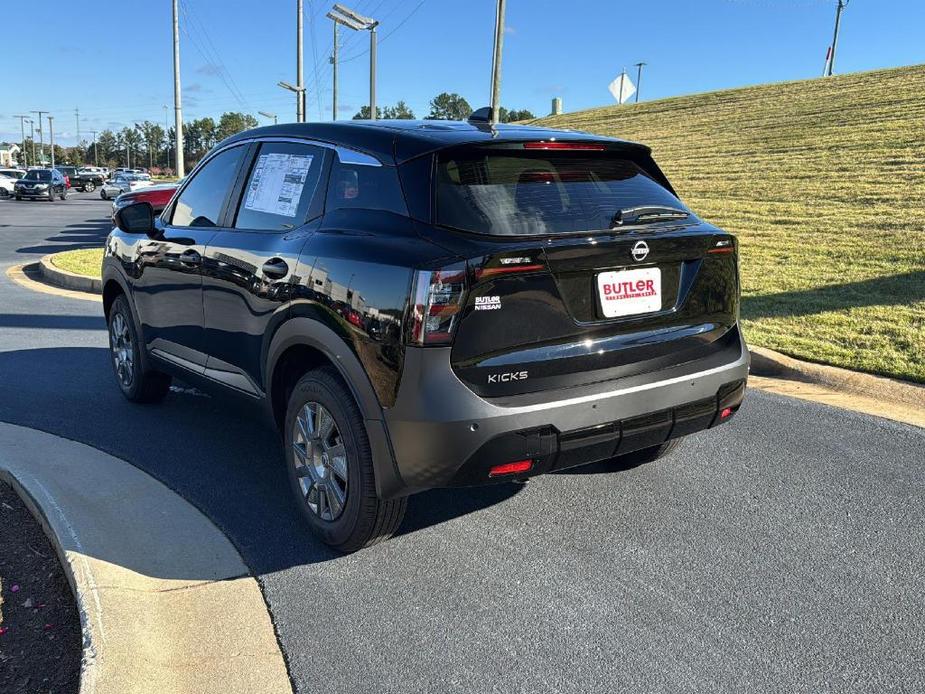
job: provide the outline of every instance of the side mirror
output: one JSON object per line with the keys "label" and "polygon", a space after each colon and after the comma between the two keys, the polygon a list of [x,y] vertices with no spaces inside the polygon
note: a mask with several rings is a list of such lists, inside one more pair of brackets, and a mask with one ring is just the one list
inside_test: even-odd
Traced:
{"label": "side mirror", "polygon": [[153,206],[148,202],[138,202],[126,206],[118,210],[115,214],[116,225],[123,231],[130,234],[145,234],[152,235],[155,231]]}

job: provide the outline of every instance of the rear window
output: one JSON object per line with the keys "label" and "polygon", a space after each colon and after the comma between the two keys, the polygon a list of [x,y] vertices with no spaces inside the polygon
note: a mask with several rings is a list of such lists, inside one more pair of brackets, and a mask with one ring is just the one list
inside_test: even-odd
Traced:
{"label": "rear window", "polygon": [[439,224],[467,231],[497,235],[541,235],[612,229],[614,217],[620,210],[649,205],[686,209],[674,195],[654,180],[636,163],[613,152],[561,151],[470,148],[463,150],[449,150],[438,156],[436,176],[436,220]]}

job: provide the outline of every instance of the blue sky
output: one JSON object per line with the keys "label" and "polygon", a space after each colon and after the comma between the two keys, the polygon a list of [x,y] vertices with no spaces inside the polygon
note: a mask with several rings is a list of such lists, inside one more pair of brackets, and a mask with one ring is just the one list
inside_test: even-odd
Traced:
{"label": "blue sky", "polygon": [[[612,103],[606,86],[621,69],[645,60],[642,100],[767,82],[810,78],[820,75],[833,28],[836,0],[649,0],[641,2],[610,0],[508,0],[502,92],[503,105],[546,114],[552,96],[562,96],[567,112]],[[80,109],[82,131],[112,129],[146,119],[164,123],[163,105],[173,106],[170,0],[150,0],[91,5],[57,0],[53,2],[9,2],[4,9],[6,68],[0,89],[0,139],[19,141],[19,121],[11,116],[41,108],[55,115],[56,142],[67,145],[75,142],[75,107]],[[278,80],[295,81],[295,0],[181,0],[181,54],[185,117],[216,116],[226,110],[277,112],[281,121],[294,119],[294,96],[275,86]],[[378,104],[405,100],[420,118],[427,113],[429,100],[440,91],[458,91],[475,107],[488,104],[494,0],[347,0],[345,4],[380,19]],[[849,72],[925,62],[925,3],[921,0],[851,0],[844,17],[836,71]],[[324,17],[332,1],[305,0],[305,69],[311,120],[331,118],[331,22]],[[347,119],[368,99],[368,35],[342,30],[339,102]],[[48,37],[49,51],[38,47],[40,36]]]}

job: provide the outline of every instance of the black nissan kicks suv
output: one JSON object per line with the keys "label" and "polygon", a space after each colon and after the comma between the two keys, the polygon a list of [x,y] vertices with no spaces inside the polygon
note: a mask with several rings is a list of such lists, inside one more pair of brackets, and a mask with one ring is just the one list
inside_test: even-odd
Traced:
{"label": "black nissan kicks suv", "polygon": [[582,133],[477,122],[413,121],[278,125],[244,132],[222,142],[200,162],[157,219],[144,201],[119,209],[103,262],[104,304],[117,383],[127,398],[148,403],[166,396],[173,376],[213,393],[232,394],[256,403],[281,432],[292,490],[310,527],[323,541],[343,551],[357,550],[396,531],[410,494],[430,488],[503,482],[612,458],[655,460],[685,436],[731,419],[743,400],[749,357],[738,326],[739,288],[736,238],[697,217],[682,203],[644,145]]}

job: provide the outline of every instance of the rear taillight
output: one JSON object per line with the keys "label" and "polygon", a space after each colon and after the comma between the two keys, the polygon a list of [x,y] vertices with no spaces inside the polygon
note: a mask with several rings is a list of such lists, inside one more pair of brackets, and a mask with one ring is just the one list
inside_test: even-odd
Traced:
{"label": "rear taillight", "polygon": [[465,263],[459,263],[439,270],[429,271],[417,271],[415,275],[410,337],[410,343],[418,345],[445,345],[450,343],[464,306],[467,288],[466,283],[467,268]]}

